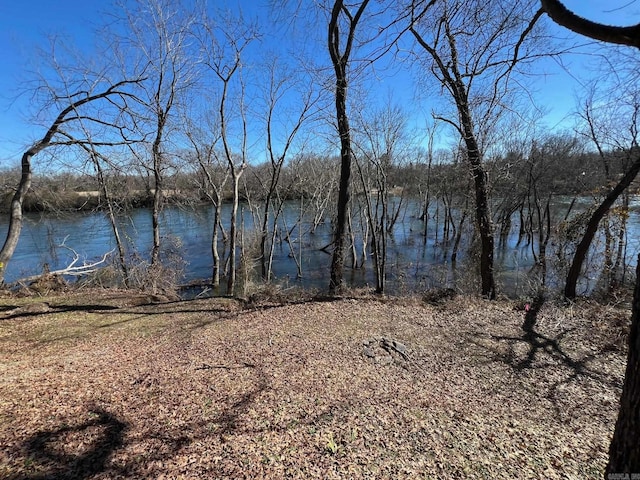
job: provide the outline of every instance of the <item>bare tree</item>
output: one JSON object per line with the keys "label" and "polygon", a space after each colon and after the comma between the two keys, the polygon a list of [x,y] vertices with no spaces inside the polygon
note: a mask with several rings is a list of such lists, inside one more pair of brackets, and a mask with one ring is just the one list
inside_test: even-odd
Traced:
{"label": "bare tree", "polygon": [[429,209],[432,201],[431,180],[431,174],[434,156],[434,142],[436,131],[436,127],[435,123],[429,127],[427,133],[428,142],[425,154],[421,156],[426,160],[426,174],[424,177],[424,188],[421,182],[419,187],[425,191],[419,196],[423,199],[422,210],[420,217],[423,221],[423,244],[426,245],[428,237],[429,215]]}
{"label": "bare tree", "polygon": [[521,190],[522,195],[521,206],[527,209],[526,220],[530,236],[537,232],[537,241],[530,237],[530,246],[535,268],[540,272],[539,294],[543,295],[543,290],[546,286],[548,261],[547,250],[552,230],[552,220],[550,206],[553,195],[553,166],[575,154],[580,145],[575,137],[561,136],[548,137],[542,141],[532,141],[528,154],[523,160],[518,170],[518,177],[525,180],[523,186],[511,185],[511,190]]}
{"label": "bare tree", "polygon": [[[220,131],[217,124],[210,125],[208,131],[195,124],[192,119],[185,119],[186,135],[193,150],[192,154],[187,157],[188,162],[197,164],[203,178],[203,184],[198,186],[213,207],[213,226],[211,240],[211,250],[213,263],[212,268],[212,284],[214,288],[219,286],[221,265],[220,255],[218,247],[219,239],[219,232],[223,232],[223,240],[227,240],[221,220],[225,188],[229,179],[229,166],[223,154],[219,151]],[[208,120],[202,119],[201,125],[206,125]],[[210,118],[215,117],[215,113],[206,116]]]}
{"label": "bare tree", "polygon": [[[296,193],[304,199],[312,217],[310,233],[314,233],[319,226],[324,223],[327,217],[331,216],[332,208],[332,201],[338,190],[339,166],[339,159],[331,157],[323,157],[305,154],[297,156],[292,162],[291,169],[295,170],[297,179],[296,184]],[[331,245],[328,245],[321,250],[325,251]]]}
{"label": "bare tree", "polygon": [[484,151],[483,143],[505,109],[509,82],[515,66],[524,58],[533,56],[526,39],[534,29],[534,24],[540,16],[540,12],[533,12],[527,2],[495,2],[446,0],[441,2],[416,0],[411,3],[412,21],[410,29],[418,45],[428,56],[427,66],[436,77],[453,102],[456,110],[449,115],[436,114],[436,118],[452,126],[463,141],[466,151],[466,157],[474,183],[476,222],[481,242],[480,261],[481,291],[484,296],[494,299],[496,295],[496,286],[494,276],[494,229],[491,213],[487,172],[483,164]]}
{"label": "bare tree", "polygon": [[121,5],[124,18],[120,19],[126,31],[125,38],[121,43],[125,49],[125,62],[133,63],[133,68],[145,72],[146,78],[140,95],[143,100],[143,108],[138,113],[138,121],[146,136],[150,139],[147,145],[150,158],[148,163],[144,160],[147,152],[133,151],[153,178],[153,196],[152,219],[153,243],[151,253],[151,268],[159,268],[161,243],[160,228],[160,213],[163,206],[164,177],[168,164],[167,140],[171,133],[171,120],[175,109],[186,92],[194,83],[195,51],[190,51],[193,25],[195,18],[195,13],[187,9],[185,5],[169,0],[137,0]]}
{"label": "bare tree", "polygon": [[354,139],[355,148],[354,157],[363,190],[361,198],[365,205],[367,218],[371,235],[371,242],[376,279],[376,293],[384,293],[386,278],[387,238],[393,228],[393,219],[397,218],[401,202],[395,212],[391,212],[389,177],[393,168],[403,154],[402,150],[410,148],[411,141],[406,134],[406,117],[400,107],[388,105],[384,108],[372,110],[368,119],[362,112],[357,114],[355,123],[357,132]]}
{"label": "bare tree", "polygon": [[[136,98],[130,89],[142,80],[138,79],[114,81],[103,75],[90,79],[89,72],[85,71],[86,77],[74,91],[70,91],[72,84],[63,81],[62,91],[57,91],[52,84],[42,84],[40,91],[45,94],[49,109],[55,108],[59,109],[43,137],[37,141],[23,153],[21,161],[21,176],[11,203],[8,229],[5,241],[0,252],[0,282],[3,281],[7,265],[11,259],[18,243],[23,221],[23,202],[31,184],[33,175],[32,166],[32,158],[47,148],[80,146],[85,148],[89,145],[97,146],[114,145],[113,141],[91,141],[83,136],[80,126],[90,124],[98,127],[102,130],[111,129],[117,132],[125,128],[117,122],[120,118],[111,119],[104,116],[105,111],[116,106],[119,112],[125,109],[128,102]],[[105,108],[100,114],[91,107],[99,103],[103,103]]]}
{"label": "bare tree", "polygon": [[[116,217],[116,210],[114,206],[114,199],[108,184],[103,163],[108,166],[112,165],[112,161],[107,157],[99,152],[94,144],[91,142],[81,147],[85,149],[90,158],[95,170],[101,193],[106,204],[107,210],[107,214],[115,240],[118,253],[118,258],[123,282],[126,288],[131,288],[129,268],[126,256],[126,252]],[[88,134],[86,138],[90,138]]]}
{"label": "bare tree", "polygon": [[349,202],[349,197],[352,157],[351,136],[347,108],[348,68],[350,63],[357,27],[370,0],[364,0],[355,6],[347,4],[341,0],[335,0],[332,7],[328,26],[328,47],[335,74],[335,102],[337,126],[340,139],[340,154],[341,162],[340,177],[337,206],[337,217],[334,236],[334,249],[332,258],[329,289],[331,293],[336,293],[342,288],[344,267],[345,241],[345,236],[347,224],[347,210]]}
{"label": "bare tree", "polygon": [[[282,170],[284,165],[294,146],[294,142],[304,124],[314,112],[312,110],[319,99],[311,84],[305,85],[300,93],[299,102],[294,111],[285,111],[284,103],[294,87],[296,80],[294,74],[275,60],[267,65],[268,89],[265,96],[266,118],[266,149],[269,165],[269,177],[265,189],[265,196],[261,223],[260,244],[261,271],[263,280],[271,281],[273,255],[275,244],[276,225],[283,208],[282,198],[279,188]],[[270,215],[272,223],[270,247],[267,253],[267,242],[269,235],[269,223]]]}
{"label": "bare tree", "polygon": [[[247,130],[247,117],[245,81],[242,75],[243,54],[250,43],[257,39],[259,35],[255,25],[247,24],[241,16],[237,18],[228,18],[226,22],[217,25],[211,20],[202,24],[199,39],[203,52],[203,62],[220,87],[217,96],[217,114],[223,153],[228,165],[232,183],[232,202],[229,236],[229,266],[227,274],[227,292],[233,295],[235,289],[237,266],[237,218],[240,194],[239,190],[240,180],[248,165],[247,148],[248,135]],[[234,118],[228,103],[232,93],[236,102],[234,110],[239,114]],[[233,138],[230,127],[233,122],[237,128],[236,134]],[[234,137],[238,147],[235,152],[231,146]]]}
{"label": "bare tree", "polygon": [[[353,156],[349,118],[348,90],[358,83],[362,78],[362,74],[388,53],[402,33],[397,29],[405,15],[400,15],[397,19],[392,13],[393,2],[363,0],[352,2],[340,0],[324,0],[316,3],[315,13],[321,12],[326,13],[327,30],[326,43],[331,62],[332,71],[329,81],[334,103],[334,118],[331,122],[338,133],[340,153],[340,170],[333,234],[333,242],[322,250],[333,247],[330,272],[329,291],[334,294],[344,287],[343,281],[349,217],[350,195]],[[301,9],[307,6],[302,2],[270,2],[273,6],[277,5],[279,23],[291,23],[290,18],[313,17],[314,23],[306,26],[313,28],[321,16],[302,14]],[[291,9],[280,8],[284,5],[292,5]]]}
{"label": "bare tree", "polygon": [[[609,460],[605,472],[605,478],[611,478],[611,474],[628,474],[640,472],[640,416],[640,255],[636,272],[636,280],[633,303],[626,371],[620,403],[620,408],[609,452]],[[542,6],[553,21],[575,32],[585,36],[610,43],[626,45],[634,47],[640,47],[640,24],[631,27],[609,26],[581,18],[570,11],[558,0],[541,0]]]}

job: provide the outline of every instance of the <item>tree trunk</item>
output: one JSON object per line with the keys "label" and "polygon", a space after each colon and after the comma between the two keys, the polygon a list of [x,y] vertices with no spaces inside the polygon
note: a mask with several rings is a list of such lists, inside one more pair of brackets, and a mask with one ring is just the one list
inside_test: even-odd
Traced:
{"label": "tree trunk", "polygon": [[163,123],[159,122],[159,129],[158,134],[154,143],[152,151],[153,159],[154,187],[155,186],[153,199],[152,216],[152,222],[153,244],[151,256],[151,267],[158,266],[159,262],[160,246],[159,217],[160,211],[162,207],[162,191],[161,160],[160,145]]}
{"label": "tree trunk", "polygon": [[237,268],[236,261],[237,251],[236,253],[237,239],[237,214],[239,203],[239,182],[243,171],[242,167],[238,172],[234,169],[232,173],[233,183],[233,200],[230,223],[229,244],[229,264],[227,282],[227,294],[234,296]]}
{"label": "tree trunk", "polygon": [[457,256],[459,249],[459,244],[460,246],[463,230],[463,226],[467,216],[468,212],[468,195],[465,200],[465,204],[460,220],[456,237],[454,243],[451,257],[451,261],[454,265],[457,260]]}
{"label": "tree trunk", "polygon": [[573,299],[576,297],[576,288],[578,279],[585,259],[593,239],[597,232],[599,223],[622,193],[626,190],[636,177],[640,170],[640,157],[638,157],[616,186],[612,189],[592,215],[587,224],[585,232],[580,242],[576,248],[572,263],[567,276],[564,293],[566,298]]}
{"label": "tree trunk", "polygon": [[[262,280],[270,283],[272,274],[270,261],[271,255],[267,255],[267,241],[269,234],[269,230],[268,226],[269,222],[269,214],[272,204],[272,200],[274,196],[279,179],[280,173],[280,166],[278,165],[272,167],[269,189],[265,198],[263,215],[261,227],[260,247],[261,269]],[[274,214],[274,232],[276,225],[277,215]]]}
{"label": "tree trunk", "polygon": [[22,168],[21,177],[17,188],[12,200],[11,205],[8,230],[5,242],[0,252],[0,283],[4,283],[4,279],[6,267],[13,255],[19,239],[23,221],[23,210],[22,208],[24,199],[30,187],[32,178],[31,163],[31,159],[40,149],[32,148],[23,154],[22,159]]}
{"label": "tree trunk", "polygon": [[[348,80],[347,75],[347,68],[357,25],[370,0],[363,0],[354,16],[348,11],[349,7],[341,0],[336,0],[333,6],[328,27],[328,48],[336,77],[336,85],[335,100],[338,131],[340,137],[341,153],[341,163],[337,210],[337,217],[334,236],[334,248],[331,266],[329,290],[331,294],[337,293],[343,286],[345,239],[347,212],[349,201],[349,192],[352,157],[349,125],[346,104]],[[349,26],[343,52],[340,51],[340,17],[343,13],[347,17]]]}
{"label": "tree trunk", "polygon": [[160,224],[159,219],[159,215],[161,207],[161,190],[157,185],[154,194],[154,198],[152,210],[152,220],[153,242],[152,252],[151,259],[151,265],[155,266],[159,264],[159,257],[161,241],[160,238],[159,226]]}
{"label": "tree trunk", "polygon": [[343,285],[345,246],[345,238],[347,214],[350,193],[349,191],[352,159],[351,154],[349,124],[346,111],[346,97],[347,87],[346,72],[340,69],[341,75],[336,82],[336,108],[341,147],[341,163],[337,210],[337,218],[334,237],[334,249],[332,258],[329,289],[331,294],[339,292]]}
{"label": "tree trunk", "polygon": [[[481,289],[482,295],[490,299],[496,299],[496,287],[494,277],[494,229],[490,210],[487,175],[482,163],[482,156],[474,127],[469,99],[469,85],[464,80],[470,76],[469,72],[462,72],[461,68],[467,69],[468,65],[458,64],[458,54],[455,35],[451,33],[449,19],[445,14],[441,20],[450,50],[451,59],[447,60],[442,58],[432,45],[428,45],[412,26],[411,31],[418,42],[433,58],[442,76],[443,83],[447,85],[454,99],[458,115],[459,124],[450,121],[458,130],[464,142],[468,161],[474,182],[476,221],[481,242],[480,263]],[[448,220],[445,213],[445,225]],[[482,48],[490,48],[489,45]]]}
{"label": "tree trunk", "polygon": [[261,272],[262,280],[268,282],[271,276],[270,265],[268,261],[267,250],[267,239],[269,234],[268,227],[271,190],[267,194],[265,201],[264,209],[261,228],[260,245]]}
{"label": "tree trunk", "polygon": [[636,279],[632,312],[631,326],[629,336],[626,372],[620,402],[620,407],[609,451],[609,462],[606,468],[605,477],[610,478],[613,473],[640,473],[640,338],[640,254],[636,271]]}
{"label": "tree trunk", "polygon": [[456,102],[460,113],[468,159],[474,183],[476,206],[476,220],[481,242],[480,264],[481,286],[481,294],[490,299],[496,299],[496,288],[494,276],[494,229],[491,216],[488,194],[487,175],[483,167],[480,150],[474,133],[471,118],[466,99],[460,99]]}
{"label": "tree trunk", "polygon": [[217,288],[220,283],[220,256],[218,250],[218,234],[221,212],[221,199],[218,197],[217,201],[215,202],[214,209],[213,230],[211,240],[211,247],[213,264],[212,269],[212,287]]}
{"label": "tree trunk", "polygon": [[472,171],[475,185],[476,205],[476,220],[478,224],[481,243],[480,272],[481,278],[481,291],[482,295],[490,299],[495,299],[496,295],[496,288],[494,276],[494,249],[493,226],[488,199],[486,180],[486,173],[480,163],[475,160],[472,163]]}
{"label": "tree trunk", "polygon": [[616,259],[612,267],[608,289],[609,294],[613,293],[615,289],[619,287],[624,282],[624,271],[621,279],[619,281],[619,272],[621,264],[624,265],[626,255],[625,248],[626,244],[625,240],[627,229],[627,224],[629,213],[629,197],[628,192],[624,195],[623,210],[620,215],[620,225],[618,231],[617,246]]}
{"label": "tree trunk", "polygon": [[424,200],[423,212],[420,218],[424,221],[423,230],[423,245],[427,245],[428,234],[428,230],[429,210],[431,198],[430,186],[431,182],[432,153],[432,147],[430,142],[430,147],[429,152],[427,170],[427,179],[426,190]]}
{"label": "tree trunk", "polygon": [[107,204],[107,212],[118,251],[121,272],[123,276],[123,281],[126,288],[130,288],[130,281],[125,249],[120,234],[114,210],[113,203],[100,162],[98,158],[92,157],[103,195]]}

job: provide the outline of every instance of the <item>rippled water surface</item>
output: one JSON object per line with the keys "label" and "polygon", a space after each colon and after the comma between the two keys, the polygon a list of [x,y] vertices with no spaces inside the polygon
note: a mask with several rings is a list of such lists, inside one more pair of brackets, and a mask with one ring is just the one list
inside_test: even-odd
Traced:
{"label": "rippled water surface", "polygon": [[[388,284],[390,291],[422,289],[434,286],[451,286],[469,279],[468,271],[475,264],[469,260],[471,229],[467,226],[462,237],[457,263],[450,262],[453,239],[444,243],[441,209],[431,208],[426,243],[423,236],[424,224],[419,218],[420,205],[408,201],[400,210],[398,220],[389,239]],[[93,262],[115,247],[111,228],[104,212],[91,213],[43,214],[28,214],[17,249],[6,273],[7,283],[41,272],[46,263],[51,270],[63,268],[71,262],[75,250],[83,261]],[[331,228],[329,220],[311,233],[311,220],[305,215],[300,223],[300,204],[293,202],[285,209],[274,254],[274,276],[284,284],[323,288],[327,286],[331,255],[322,250],[331,242]],[[195,209],[168,207],[161,213],[163,244],[180,255],[186,263],[184,283],[211,278],[212,261],[211,252],[212,213],[209,207]],[[512,230],[508,237],[496,240],[496,268],[502,291],[514,295],[525,293],[532,280],[528,274],[533,264],[532,252],[537,245],[518,239],[518,219],[514,215]],[[145,209],[137,209],[119,219],[130,257],[147,258],[151,247],[151,212]],[[629,265],[634,266],[638,251],[640,227],[640,200],[633,199],[628,227],[626,257]],[[593,288],[602,260],[602,239],[597,239],[588,262],[592,271],[588,270],[581,286],[583,292]],[[369,257],[364,269],[346,271],[347,278],[355,285],[374,284],[373,267]],[[243,241],[248,245],[255,237],[252,213],[246,205],[242,207]],[[558,199],[554,205],[555,225],[564,217],[570,199]],[[0,220],[0,239],[6,235],[6,217]],[[362,239],[356,236],[356,248],[359,258],[362,251]],[[550,245],[550,258],[554,258],[554,246],[560,239],[555,238]],[[302,274],[299,278],[295,258],[300,260]],[[551,271],[551,282],[561,283]],[[228,219],[229,207],[223,210],[223,218]],[[360,229],[357,217],[354,221],[354,230]],[[285,231],[292,232],[287,242]]]}

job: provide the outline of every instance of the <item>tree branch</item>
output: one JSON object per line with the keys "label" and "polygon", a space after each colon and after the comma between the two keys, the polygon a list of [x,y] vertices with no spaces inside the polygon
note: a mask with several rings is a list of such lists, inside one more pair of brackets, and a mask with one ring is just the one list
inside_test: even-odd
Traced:
{"label": "tree branch", "polygon": [[80,276],[95,272],[99,266],[105,263],[108,256],[112,254],[116,249],[112,249],[104,254],[101,259],[89,264],[84,263],[81,265],[76,266],[76,264],[79,260],[79,254],[71,248],[67,246],[63,242],[60,247],[66,248],[74,254],[74,258],[67,267],[53,271],[26,277],[6,285],[9,288],[20,285],[30,284],[42,278],[49,276],[60,276],[65,275],[76,276]]}
{"label": "tree branch", "polygon": [[608,25],[595,22],[579,16],[569,10],[558,0],[541,0],[541,5],[547,14],[555,23],[583,36],[609,43],[624,45],[640,48],[640,24],[626,27]]}

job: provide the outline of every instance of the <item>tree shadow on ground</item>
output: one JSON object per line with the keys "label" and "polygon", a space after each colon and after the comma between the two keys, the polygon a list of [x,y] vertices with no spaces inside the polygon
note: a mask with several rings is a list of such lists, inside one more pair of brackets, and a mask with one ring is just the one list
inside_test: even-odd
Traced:
{"label": "tree shadow on ground", "polygon": [[234,402],[221,412],[221,413],[211,420],[211,423],[217,424],[218,428],[217,433],[222,443],[226,441],[225,436],[233,434],[240,430],[240,418],[247,413],[252,405],[259,396],[269,388],[268,384],[264,378],[260,378],[257,385],[249,391],[243,394]]}
{"label": "tree shadow on ground", "polygon": [[[83,480],[104,472],[108,469],[107,462],[111,454],[122,445],[127,425],[105,410],[97,408],[89,411],[93,418],[75,426],[68,426],[64,425],[57,429],[37,432],[25,442],[27,458],[43,467],[46,471],[20,477],[25,480],[43,480],[47,479],[72,480]],[[88,448],[83,448],[84,452],[80,454],[67,453],[64,448],[66,438],[75,435],[84,437],[95,437]]]}
{"label": "tree shadow on ground", "polygon": [[97,304],[77,305],[64,305],[62,304],[52,305],[46,302],[40,302],[34,304],[22,306],[9,306],[0,308],[0,313],[5,312],[9,314],[1,318],[3,320],[10,320],[20,318],[25,318],[51,314],[78,312],[98,313],[107,312],[112,312],[120,307],[114,306]]}
{"label": "tree shadow on ground", "polygon": [[[153,478],[167,472],[173,459],[194,441],[210,441],[216,437],[220,443],[227,443],[230,438],[245,431],[242,418],[249,411],[256,400],[266,391],[270,389],[269,381],[260,368],[253,365],[244,367],[255,369],[257,374],[253,387],[229,401],[219,413],[205,422],[198,422],[185,429],[184,425],[178,429],[153,427],[140,438],[124,438],[130,426],[102,408],[91,408],[88,413],[91,418],[79,424],[73,425],[62,424],[59,428],[38,431],[24,441],[21,455],[28,471],[10,476],[10,480],[87,480],[93,478]],[[108,461],[116,451],[127,451],[130,447],[139,448],[143,445],[144,455],[127,458],[124,463]]]}
{"label": "tree shadow on ground", "polygon": [[[214,449],[218,445],[231,444],[236,435],[259,433],[268,429],[253,431],[246,423],[244,417],[248,414],[260,397],[271,388],[268,377],[258,365],[246,364],[237,367],[215,366],[206,365],[195,370],[248,368],[255,372],[255,378],[251,385],[245,390],[224,400],[219,411],[215,415],[192,418],[189,422],[175,426],[161,427],[157,425],[136,441],[138,445],[134,447],[146,452],[138,458],[129,458],[125,467],[121,469],[128,478],[156,478],[164,475],[168,478],[173,478],[183,468],[190,468],[190,478],[231,478],[225,470],[225,466],[217,464],[210,456],[205,456],[206,460],[200,458],[197,452],[202,452],[201,444],[212,444]],[[194,463],[188,467],[184,467],[180,456],[189,455]],[[194,443],[193,452],[189,450]]]}
{"label": "tree shadow on ground", "polygon": [[[492,339],[509,342],[509,353],[504,357],[504,361],[517,371],[522,371],[537,368],[535,364],[539,357],[545,354],[557,361],[562,365],[570,369],[574,377],[580,375],[591,377],[601,382],[608,383],[609,379],[603,377],[601,373],[589,368],[588,362],[596,358],[596,354],[590,354],[574,360],[571,355],[564,351],[560,344],[566,334],[574,329],[567,329],[558,334],[555,338],[542,334],[536,329],[539,312],[544,304],[543,296],[537,296],[525,309],[525,317],[521,328],[523,332],[522,337],[498,336],[492,335]],[[515,343],[523,343],[528,346],[528,352],[522,359],[518,359],[514,352]]]}
{"label": "tree shadow on ground", "polygon": [[298,300],[276,300],[272,302],[254,303],[250,301],[234,300],[238,302],[239,308],[215,307],[210,304],[199,304],[199,299],[144,305],[135,308],[123,309],[118,313],[131,314],[136,314],[152,316],[161,316],[169,314],[203,314],[204,316],[184,324],[191,330],[197,330],[219,322],[236,319],[241,315],[257,311],[264,312],[293,305],[300,305],[312,303],[332,303],[348,297],[337,298],[325,296],[314,296],[314,297]]}
{"label": "tree shadow on ground", "polygon": [[[0,315],[0,320],[23,319],[45,315],[80,312],[109,315],[115,313],[126,315],[153,316],[161,316],[169,314],[196,314],[200,313],[210,315],[210,320],[204,321],[202,327],[219,319],[235,318],[242,312],[263,311],[279,308],[290,305],[297,305],[311,302],[318,303],[331,303],[348,297],[337,298],[325,296],[313,296],[313,297],[296,300],[276,299],[265,303],[237,300],[240,309],[235,309],[222,306],[215,306],[208,302],[212,299],[204,299],[204,304],[202,299],[193,299],[161,302],[145,301],[132,305],[128,304],[122,305],[98,304],[62,304],[43,302],[38,302],[21,306],[16,305],[0,306]],[[220,299],[230,297],[215,297]]]}
{"label": "tree shadow on ground", "polygon": [[[487,344],[474,338],[467,339],[473,344],[492,353],[489,362],[493,364],[496,360],[506,364],[517,372],[541,370],[558,366],[565,369],[566,374],[561,378],[549,384],[546,396],[553,404],[556,411],[559,415],[564,411],[560,405],[562,396],[561,391],[562,386],[578,381],[582,378],[587,378],[603,386],[614,389],[621,389],[621,379],[609,372],[601,371],[588,364],[598,358],[599,353],[608,349],[586,354],[579,357],[570,355],[563,347],[562,343],[566,335],[574,331],[576,327],[563,330],[553,337],[539,332],[538,316],[544,304],[543,296],[538,296],[529,304],[525,305],[525,315],[521,328],[522,334],[518,336],[495,335],[490,333],[474,334],[475,337],[481,336],[488,337],[491,341],[506,342],[508,348],[506,354],[501,348]],[[525,345],[528,351],[523,355],[517,353],[517,345]]]}
{"label": "tree shadow on ground", "polygon": [[559,342],[569,330],[564,331],[555,339],[543,335],[535,330],[537,322],[538,315],[544,303],[543,297],[538,296],[529,304],[525,305],[525,314],[524,321],[522,326],[523,334],[521,338],[499,337],[495,337],[501,340],[514,341],[521,341],[528,344],[529,350],[524,359],[518,361],[514,358],[511,365],[514,369],[519,371],[532,368],[538,354],[545,352],[560,359],[566,365],[578,373],[581,373],[584,369],[584,365],[580,362],[575,361],[561,349]]}

